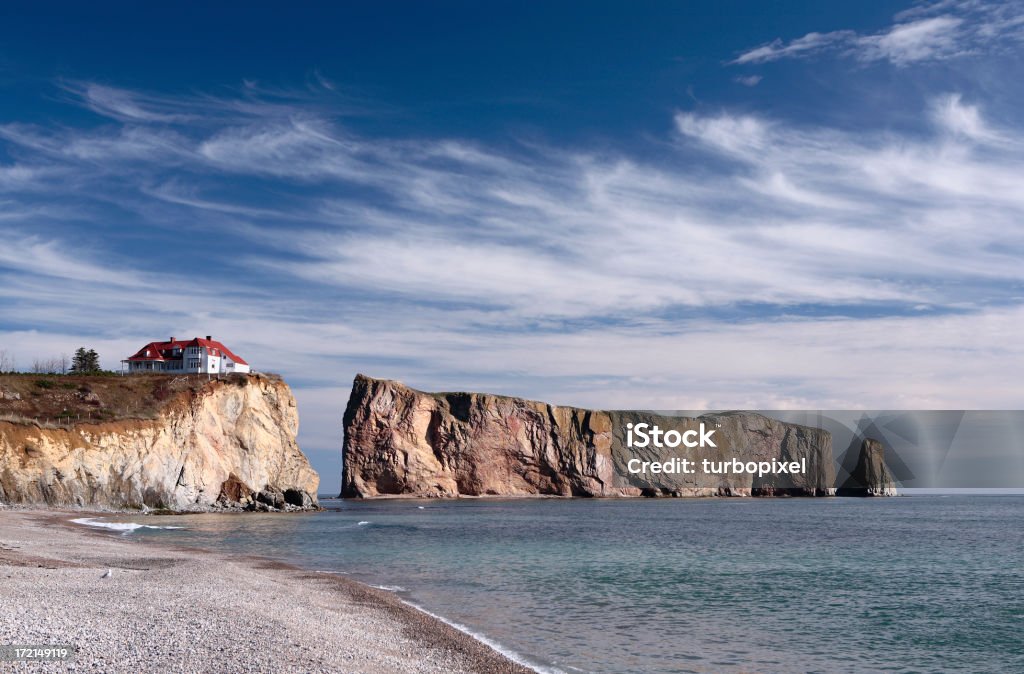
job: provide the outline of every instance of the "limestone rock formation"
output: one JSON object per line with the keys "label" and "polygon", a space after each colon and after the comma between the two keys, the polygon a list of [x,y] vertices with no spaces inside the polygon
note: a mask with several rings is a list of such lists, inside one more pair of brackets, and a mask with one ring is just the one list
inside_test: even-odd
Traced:
{"label": "limestone rock formation", "polygon": [[160,408],[155,419],[135,419],[73,424],[64,427],[24,422],[0,421],[0,502],[57,506],[77,506],[121,509],[146,507],[188,511],[227,507],[269,510],[315,508],[319,478],[297,445],[298,415],[295,401],[286,383],[257,374],[210,382],[193,391],[179,393]]}
{"label": "limestone rock formation", "polygon": [[885,461],[885,450],[883,444],[875,439],[867,438],[862,442],[856,466],[850,476],[837,490],[837,494],[841,496],[897,496],[896,482]]}
{"label": "limestone rock formation", "polygon": [[[344,418],[342,497],[414,496],[449,497],[464,495],[529,496],[626,496],[797,495],[820,496],[834,493],[834,470],[830,434],[823,430],[781,422],[756,413],[738,412],[705,415],[697,418],[669,417],[646,413],[587,410],[481,393],[424,393],[394,382],[357,375]],[[691,459],[802,462],[807,472],[786,475],[710,474],[702,472],[641,478],[628,473],[629,459],[665,460],[665,451],[640,452],[627,448],[625,435],[630,425],[644,422],[683,432],[704,426],[715,429],[716,446],[696,449],[679,448],[670,454]]]}

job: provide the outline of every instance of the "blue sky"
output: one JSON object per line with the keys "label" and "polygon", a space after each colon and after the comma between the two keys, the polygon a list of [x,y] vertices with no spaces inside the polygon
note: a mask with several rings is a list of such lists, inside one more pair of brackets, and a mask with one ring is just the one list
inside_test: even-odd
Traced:
{"label": "blue sky", "polygon": [[341,416],[354,373],[398,379],[420,388],[487,390],[575,405],[628,408],[1020,408],[1023,403],[1024,118],[1024,8],[1011,2],[940,2],[349,3],[167,8],[7,3],[0,16],[0,346],[24,368],[37,359],[92,345],[110,368],[152,338],[213,334],[262,370],[284,373],[300,400],[302,444],[332,492],[340,469]]}

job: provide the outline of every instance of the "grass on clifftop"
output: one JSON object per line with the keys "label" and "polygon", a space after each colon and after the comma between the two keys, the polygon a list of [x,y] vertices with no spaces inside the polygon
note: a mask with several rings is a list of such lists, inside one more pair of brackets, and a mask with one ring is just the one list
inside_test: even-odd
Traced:
{"label": "grass on clifftop", "polygon": [[[162,374],[102,375],[63,375],[18,373],[0,375],[0,421],[61,426],[92,422],[116,421],[124,419],[154,419],[163,407],[183,393],[196,393],[211,382],[207,375],[166,375]],[[221,381],[245,385],[253,377],[269,375],[215,375],[212,381]]]}

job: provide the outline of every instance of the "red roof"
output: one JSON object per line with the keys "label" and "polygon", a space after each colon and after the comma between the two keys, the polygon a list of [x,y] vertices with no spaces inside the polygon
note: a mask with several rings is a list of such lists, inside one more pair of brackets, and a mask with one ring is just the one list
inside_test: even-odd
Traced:
{"label": "red roof", "polygon": [[226,356],[235,363],[243,365],[249,365],[246,361],[236,355],[218,341],[214,340],[202,339],[197,337],[189,341],[178,340],[159,342],[150,342],[127,360],[132,361],[163,361],[167,359],[177,359],[181,357],[180,352],[176,357],[172,352],[176,349],[184,350],[185,348],[198,346],[206,349],[213,356]]}
{"label": "red roof", "polygon": [[248,365],[246,361],[236,355],[232,352],[219,341],[214,340],[202,339],[197,337],[187,343],[186,346],[201,346],[206,348],[210,351],[212,355],[227,357],[237,364]]}
{"label": "red roof", "polygon": [[188,342],[178,340],[173,341],[157,342],[150,342],[127,360],[132,361],[162,361],[168,358],[177,358],[170,353],[176,348],[183,349]]}

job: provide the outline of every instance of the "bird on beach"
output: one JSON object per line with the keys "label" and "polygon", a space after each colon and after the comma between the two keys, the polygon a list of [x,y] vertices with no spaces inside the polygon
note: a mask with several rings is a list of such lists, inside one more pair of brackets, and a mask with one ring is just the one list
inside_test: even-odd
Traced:
{"label": "bird on beach", "polygon": [[111,578],[113,574],[113,573],[112,569],[108,569],[101,577],[101,579]]}

